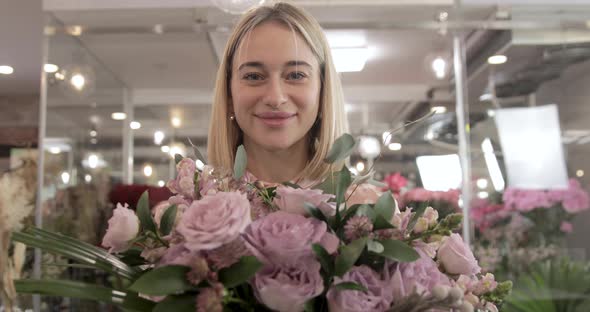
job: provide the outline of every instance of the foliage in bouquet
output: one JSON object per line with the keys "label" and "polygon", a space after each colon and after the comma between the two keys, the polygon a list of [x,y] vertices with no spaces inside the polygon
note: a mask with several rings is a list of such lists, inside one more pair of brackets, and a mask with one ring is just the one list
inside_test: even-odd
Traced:
{"label": "foliage in bouquet", "polygon": [[514,277],[517,273],[527,271],[531,263],[545,260],[556,256],[566,234],[573,231],[573,227],[570,221],[580,212],[590,208],[588,193],[581,188],[578,181],[571,179],[568,188],[563,190],[536,190],[508,189],[502,194],[485,199],[478,199],[473,202],[471,213],[471,217],[475,226],[478,245],[475,249],[476,253],[481,260],[483,269],[505,276]]}
{"label": "foliage in bouquet", "polygon": [[[234,172],[206,166],[203,170],[197,170],[194,159],[177,159],[178,176],[167,184],[174,196],[150,210],[148,194],[142,194],[135,212],[122,204],[117,205],[102,243],[111,254],[79,243],[72,239],[31,228],[14,238],[47,249],[109,272],[115,276],[112,288],[62,281],[20,281],[17,285],[19,291],[73,296],[113,302],[128,310],[143,311],[266,311],[420,311],[431,308],[471,311],[475,308],[495,311],[511,288],[510,282],[497,283],[491,274],[483,274],[472,252],[459,235],[452,232],[461,224],[461,216],[453,213],[439,220],[437,211],[429,207],[399,209],[390,191],[383,194],[371,203],[358,194],[377,194],[376,188],[370,188],[370,176],[352,177],[345,166],[312,190],[289,183],[266,185],[245,172],[246,156],[243,147],[238,147]],[[349,134],[336,141],[326,160],[332,164],[340,162],[352,152],[355,142]],[[99,296],[110,291],[119,297]]]}
{"label": "foliage in bouquet", "polygon": [[400,205],[410,207],[417,209],[420,207],[425,207],[430,206],[436,210],[441,218],[443,218],[451,214],[460,213],[460,208],[458,205],[460,195],[460,191],[455,189],[451,189],[447,191],[432,191],[421,188],[414,188],[402,194],[401,193]]}

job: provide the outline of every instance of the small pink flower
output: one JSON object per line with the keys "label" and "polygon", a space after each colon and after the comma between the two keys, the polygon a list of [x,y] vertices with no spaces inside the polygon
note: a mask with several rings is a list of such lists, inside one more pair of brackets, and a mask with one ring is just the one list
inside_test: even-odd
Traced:
{"label": "small pink flower", "polygon": [[472,275],[480,272],[481,270],[478,263],[469,247],[464,242],[462,238],[459,234],[453,233],[444,240],[438,251],[438,258],[447,272],[451,274],[459,274]]}
{"label": "small pink flower", "polygon": [[321,190],[313,189],[306,189],[300,188],[298,189],[283,185],[279,185],[276,190],[276,196],[274,199],[274,203],[281,211],[303,215],[308,215],[304,205],[306,202],[318,208],[323,203],[327,202],[335,196],[331,194],[324,194]]}
{"label": "small pink flower", "polygon": [[565,233],[571,233],[573,230],[573,226],[570,222],[564,221],[562,221],[560,226],[560,230]]}
{"label": "small pink flower", "polygon": [[194,179],[196,171],[196,165],[194,161],[189,158],[183,158],[176,166],[178,173],[176,179],[170,180],[167,184],[168,188],[174,193],[177,193],[191,199],[195,198],[195,190]]}
{"label": "small pink flower", "polygon": [[473,293],[479,296],[485,293],[493,291],[497,286],[497,283],[493,274],[489,273],[487,273],[487,274],[480,278],[480,279],[475,286],[473,290]]}
{"label": "small pink flower", "polygon": [[223,312],[223,298],[224,288],[220,283],[216,283],[209,287],[200,289],[199,293],[196,299],[197,312]]}
{"label": "small pink flower", "polygon": [[384,179],[384,182],[388,185],[388,189],[392,191],[394,193],[399,193],[403,187],[407,186],[407,179],[404,177],[398,172],[395,172],[397,173],[387,175]]}
{"label": "small pink flower", "polygon": [[110,246],[109,253],[117,253],[125,251],[129,248],[129,242],[137,236],[139,232],[140,221],[133,210],[127,208],[129,205],[122,206],[119,202],[117,206],[108,222],[108,229],[102,241],[102,246],[109,248]]}
{"label": "small pink flower", "polygon": [[344,227],[345,233],[344,231],[345,238],[351,241],[370,235],[373,229],[373,225],[370,220],[367,216],[354,216],[349,219]]}
{"label": "small pink flower", "polygon": [[220,192],[212,195],[208,195],[199,200],[193,202],[190,207],[186,210],[180,222],[177,227],[177,231],[185,238],[185,247],[193,251],[214,249],[222,245],[230,242],[237,238],[240,234],[251,222],[250,208],[250,204],[245,194],[237,192]]}
{"label": "small pink flower", "polygon": [[377,273],[367,266],[356,266],[352,268],[340,278],[335,277],[334,281],[334,285],[344,282],[353,282],[361,285],[365,287],[368,291],[346,290],[337,290],[331,287],[326,296],[328,301],[329,311],[334,312],[354,312],[377,311],[387,311],[391,304],[393,297],[392,293]]}

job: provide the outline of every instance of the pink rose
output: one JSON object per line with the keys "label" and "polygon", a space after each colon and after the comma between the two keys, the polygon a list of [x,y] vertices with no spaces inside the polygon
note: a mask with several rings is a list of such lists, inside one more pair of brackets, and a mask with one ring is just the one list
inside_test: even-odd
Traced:
{"label": "pink rose", "polygon": [[372,204],[376,203],[378,199],[383,193],[379,188],[371,184],[365,183],[358,185],[351,185],[348,189],[344,198],[348,198],[347,203],[348,207],[358,204]]}
{"label": "pink rose", "polygon": [[327,294],[328,305],[330,312],[376,312],[385,311],[389,309],[393,298],[392,294],[381,279],[377,273],[367,266],[357,266],[352,268],[340,278],[334,277],[334,285],[344,282],[353,282],[364,286],[367,290],[366,292],[354,290],[337,290],[331,287]]}
{"label": "pink rose", "polygon": [[117,253],[125,251],[129,248],[129,242],[137,236],[139,232],[140,221],[133,210],[127,208],[129,205],[122,206],[119,202],[117,206],[108,222],[108,229],[102,241],[102,246],[109,248],[110,246],[109,253]]}
{"label": "pink rose", "polygon": [[276,196],[273,203],[278,206],[280,210],[287,212],[303,215],[308,215],[304,205],[305,202],[312,204],[316,207],[320,207],[322,203],[326,203],[335,196],[334,195],[328,194],[324,194],[321,190],[313,189],[304,189],[300,188],[298,189],[287,186],[279,185],[276,190]]}
{"label": "pink rose", "polygon": [[245,194],[237,192],[221,192],[205,196],[200,200],[194,201],[189,208],[185,211],[181,220],[177,227],[177,231],[185,238],[185,247],[193,251],[206,250],[213,249],[230,242],[237,238],[240,234],[251,222],[250,208],[250,204]]}
{"label": "pink rose", "polygon": [[296,214],[279,211],[270,214],[262,218],[255,221],[247,227],[243,235],[249,249],[257,258],[266,263],[273,263],[279,265],[290,263],[298,262],[300,258],[315,257],[311,248],[312,244],[319,243],[330,253],[334,253],[338,247],[339,241],[335,235],[327,232],[327,224],[314,218],[307,218]]}
{"label": "pink rose", "polygon": [[170,180],[167,184],[168,188],[174,193],[177,193],[191,199],[195,197],[195,189],[194,178],[196,171],[196,164],[192,159],[188,158],[183,158],[176,166],[178,172],[176,179]]}
{"label": "pink rose", "polygon": [[438,258],[447,272],[451,274],[458,274],[471,275],[479,273],[481,269],[470,248],[466,246],[462,238],[459,234],[453,233],[444,240],[438,251]]}
{"label": "pink rose", "polygon": [[560,230],[565,233],[571,233],[573,230],[573,226],[570,222],[564,221],[562,221],[560,225]]}
{"label": "pink rose", "polygon": [[419,259],[413,262],[405,263],[396,263],[390,262],[386,266],[385,277],[388,282],[388,286],[392,292],[394,300],[399,300],[414,293],[422,295],[426,295],[430,294],[433,288],[438,285],[451,286],[450,280],[446,275],[439,271],[437,264],[428,254],[424,253],[419,249],[416,249],[420,255]]}
{"label": "pink rose", "polygon": [[269,265],[262,268],[255,276],[252,284],[257,298],[269,308],[274,311],[287,312],[299,312],[304,310],[304,305],[308,300],[321,294],[324,289],[323,280],[320,274],[320,269],[321,265],[314,259],[308,258],[304,261],[292,266],[277,266]]}

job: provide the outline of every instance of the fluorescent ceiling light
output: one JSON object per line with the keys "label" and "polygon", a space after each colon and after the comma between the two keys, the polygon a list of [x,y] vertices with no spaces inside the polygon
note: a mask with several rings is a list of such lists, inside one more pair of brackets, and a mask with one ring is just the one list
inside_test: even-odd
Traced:
{"label": "fluorescent ceiling light", "polygon": [[366,36],[364,31],[339,31],[325,31],[326,37],[331,48],[361,47],[367,45]]}
{"label": "fluorescent ceiling light", "polygon": [[370,52],[367,47],[362,47],[358,48],[332,48],[332,54],[334,62],[337,72],[357,72],[362,71],[369,57]]}
{"label": "fluorescent ceiling light", "polygon": [[431,108],[431,112],[435,112],[437,114],[445,113],[447,110],[447,108],[443,106],[435,106]]}
{"label": "fluorescent ceiling light", "polygon": [[131,129],[136,130],[141,128],[141,123],[136,121],[131,121],[129,126],[130,126]]}
{"label": "fluorescent ceiling light", "polygon": [[403,144],[395,142],[397,143],[390,143],[388,146],[389,149],[393,151],[396,151],[401,150],[402,146],[402,145]]}
{"label": "fluorescent ceiling light", "polygon": [[164,187],[165,185],[165,181],[161,180],[159,180],[157,184],[158,184],[159,187]]}
{"label": "fluorescent ceiling light", "polygon": [[488,63],[494,65],[502,64],[506,63],[507,59],[508,58],[504,55],[493,55],[488,58]]}
{"label": "fluorescent ceiling light", "polygon": [[447,191],[450,189],[456,189],[461,186],[462,176],[462,172],[459,158],[457,154],[451,154],[449,155],[423,156],[416,157],[416,160],[423,185],[425,189],[433,191]]}
{"label": "fluorescent ceiling light", "polygon": [[154,142],[156,145],[160,145],[162,143],[165,136],[163,132],[159,130],[154,132]]}
{"label": "fluorescent ceiling light", "polygon": [[146,177],[150,177],[151,176],[153,172],[153,168],[149,165],[145,165],[143,169],[143,172]]}
{"label": "fluorescent ceiling light", "polygon": [[14,71],[13,67],[6,65],[0,65],[0,74],[9,75],[13,73]]}
{"label": "fluorescent ceiling light", "polygon": [[79,91],[83,89],[86,83],[86,79],[85,78],[82,74],[76,73],[70,79],[70,83]]}
{"label": "fluorescent ceiling light", "polygon": [[59,67],[57,65],[48,63],[46,64],[44,64],[44,71],[47,73],[54,73],[58,71],[59,69]]}
{"label": "fluorescent ceiling light", "polygon": [[126,119],[126,113],[120,112],[115,112],[111,114],[112,119],[115,120],[122,120]]}

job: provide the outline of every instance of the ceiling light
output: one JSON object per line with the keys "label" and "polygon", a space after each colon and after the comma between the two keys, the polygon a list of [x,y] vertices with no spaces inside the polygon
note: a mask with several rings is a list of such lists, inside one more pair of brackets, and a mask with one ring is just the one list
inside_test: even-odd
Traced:
{"label": "ceiling light", "polygon": [[181,122],[182,123],[180,118],[178,117],[172,117],[171,119],[171,123],[173,127],[178,128],[181,126]]}
{"label": "ceiling light", "polygon": [[388,149],[394,151],[396,151],[401,150],[402,146],[401,143],[397,143],[398,142],[394,143],[390,143],[388,146]]}
{"label": "ceiling light", "polygon": [[111,114],[111,118],[114,120],[125,120],[127,115],[125,114],[127,113],[119,112],[115,112]]}
{"label": "ceiling light", "polygon": [[13,67],[6,65],[0,65],[0,74],[9,75],[13,73],[14,71]]}
{"label": "ceiling light", "polygon": [[171,145],[169,151],[170,156],[174,158],[177,153],[183,157],[186,155],[186,149],[184,145],[180,143],[175,143]]}
{"label": "ceiling light", "polygon": [[83,30],[81,26],[79,25],[72,25],[74,26],[70,26],[66,27],[66,32],[71,35],[74,36],[79,36],[82,34]]}
{"label": "ceiling light", "polygon": [[136,130],[141,128],[141,123],[136,121],[131,121],[129,125],[131,129]]}
{"label": "ceiling light", "polygon": [[68,184],[70,180],[70,175],[69,173],[64,171],[64,172],[61,173],[61,177],[62,181],[64,184]]}
{"label": "ceiling light", "polygon": [[364,171],[365,167],[365,164],[361,161],[359,161],[356,165],[355,167],[358,172],[360,172]]}
{"label": "ceiling light", "polygon": [[73,75],[72,75],[70,79],[70,82],[74,88],[75,88],[79,91],[81,91],[84,87],[86,83],[86,79],[85,78],[82,74],[77,73]]}
{"label": "ceiling light", "polygon": [[91,137],[96,137],[97,135],[97,131],[95,130],[91,130],[89,134],[90,134]]}
{"label": "ceiling light", "polygon": [[164,146],[160,146],[162,147],[160,148],[162,152],[167,153],[171,152],[170,151],[170,150],[169,146],[165,145],[162,145]]}
{"label": "ceiling light", "polygon": [[440,11],[437,16],[437,20],[440,22],[446,22],[448,20],[449,14],[449,13],[445,11]]}
{"label": "ceiling light", "polygon": [[584,170],[580,170],[582,169],[576,171],[576,176],[579,177],[583,177],[584,175]]}
{"label": "ceiling light", "polygon": [[53,154],[57,154],[61,153],[61,149],[58,147],[51,147],[49,150],[49,152]]}
{"label": "ceiling light", "polygon": [[58,71],[59,69],[59,67],[57,65],[48,63],[46,64],[44,64],[44,71],[47,73],[54,73]]}
{"label": "ceiling light", "polygon": [[157,183],[159,187],[164,187],[165,185],[165,181],[161,180],[160,179]]}
{"label": "ceiling light", "polygon": [[356,48],[335,48],[331,49],[333,58],[334,64],[336,68],[337,72],[357,72],[362,71],[369,57],[370,52],[367,47],[360,47]]}
{"label": "ceiling light", "polygon": [[370,136],[361,136],[359,140],[359,145],[358,150],[362,158],[372,159],[376,158],[381,152],[380,143],[377,138]]}
{"label": "ceiling light", "polygon": [[495,110],[491,109],[488,109],[487,111],[487,115],[490,117],[494,117],[496,113],[495,114]]}
{"label": "ceiling light", "polygon": [[478,188],[483,189],[487,188],[488,184],[488,180],[483,178],[479,178],[481,179],[478,179],[476,183],[478,187]]}
{"label": "ceiling light", "polygon": [[65,78],[65,75],[64,74],[60,72],[56,72],[54,75],[57,80],[62,80],[62,82]]}
{"label": "ceiling light", "polygon": [[484,101],[488,101],[492,100],[493,97],[492,96],[490,93],[486,93],[482,94],[479,98],[479,100],[483,102]]}
{"label": "ceiling light", "polygon": [[85,174],[84,179],[86,183],[90,183],[92,180],[92,176],[89,174]]}
{"label": "ceiling light", "polygon": [[488,198],[489,195],[488,192],[481,191],[483,192],[478,192],[477,195],[480,199],[483,199]]}
{"label": "ceiling light", "polygon": [[160,145],[162,143],[165,136],[163,132],[159,130],[154,132],[154,142],[156,145]]}
{"label": "ceiling light", "polygon": [[506,62],[507,61],[507,57],[504,55],[493,55],[488,58],[488,63],[494,65],[502,64]]}
{"label": "ceiling light", "polygon": [[98,156],[95,154],[90,154],[88,157],[88,166],[91,168],[96,168],[98,164],[99,160]]}
{"label": "ceiling light", "polygon": [[143,168],[143,172],[146,177],[150,177],[152,175],[153,171],[152,167],[150,166],[152,165],[145,165]]}
{"label": "ceiling light", "polygon": [[431,112],[433,112],[437,114],[445,113],[447,110],[447,108],[443,106],[435,106],[431,108]]}
{"label": "ceiling light", "polygon": [[432,64],[432,68],[435,73],[436,78],[439,79],[443,79],[446,75],[446,71],[447,65],[445,60],[441,57],[438,57],[433,60]]}
{"label": "ceiling light", "polygon": [[91,144],[97,144],[97,139],[96,138],[92,138],[90,141]]}

